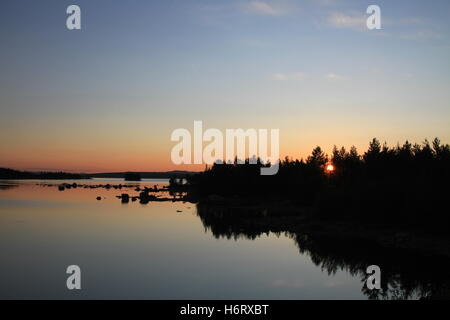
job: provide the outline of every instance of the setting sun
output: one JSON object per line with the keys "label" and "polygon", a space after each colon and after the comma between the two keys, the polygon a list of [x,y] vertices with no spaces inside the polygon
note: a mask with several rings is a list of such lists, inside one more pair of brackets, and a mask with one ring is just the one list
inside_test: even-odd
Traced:
{"label": "setting sun", "polygon": [[332,164],[328,164],[326,168],[326,171],[330,173],[334,171],[335,169],[333,165]]}

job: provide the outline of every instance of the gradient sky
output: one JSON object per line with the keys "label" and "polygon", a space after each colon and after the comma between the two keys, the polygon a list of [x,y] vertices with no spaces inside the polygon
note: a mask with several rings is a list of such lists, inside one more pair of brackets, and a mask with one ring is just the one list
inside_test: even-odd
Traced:
{"label": "gradient sky", "polygon": [[[421,1],[407,0],[384,1],[378,0],[276,0],[272,1],[204,0],[131,1],[105,0],[41,1],[1,0],[0,10],[0,166],[32,170],[105,171],[194,169],[188,166],[178,167],[171,163],[170,152],[175,143],[170,141],[170,133],[177,128],[193,129],[193,120],[202,120],[206,128],[280,128],[281,156],[304,157],[318,144],[329,153],[333,145],[357,146],[363,152],[371,138],[376,137],[392,145],[407,140],[418,142],[438,136],[447,144],[450,140],[450,3],[446,0]],[[71,4],[80,5],[82,12],[82,31],[66,30],[66,7]],[[365,27],[366,9],[371,4],[380,5],[382,12],[382,30],[369,30]]]}

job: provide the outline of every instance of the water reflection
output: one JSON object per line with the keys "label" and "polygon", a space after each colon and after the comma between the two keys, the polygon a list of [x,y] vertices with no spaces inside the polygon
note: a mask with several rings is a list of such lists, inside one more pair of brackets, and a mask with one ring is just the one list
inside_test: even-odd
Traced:
{"label": "water reflection", "polygon": [[10,182],[8,181],[0,181],[0,190],[6,190],[14,188],[16,188],[20,185],[19,184]]}
{"label": "water reflection", "polygon": [[[250,210],[242,208],[229,208],[222,206],[203,204],[197,204],[197,214],[205,228],[213,234],[215,238],[238,239],[255,239],[270,232],[283,233],[292,239],[299,250],[300,254],[309,256],[314,264],[329,275],[334,275],[340,271],[344,271],[361,280],[361,292],[370,299],[396,300],[417,299],[450,299],[450,259],[434,256],[421,256],[417,254],[396,249],[387,249],[373,243],[359,239],[329,237],[308,232],[292,232],[292,217],[268,215],[266,210],[262,208],[255,208]],[[381,290],[368,290],[365,284],[367,278],[366,267],[376,264],[382,269]]]}
{"label": "water reflection", "polygon": [[[291,212],[278,209],[212,206],[203,203],[196,206],[180,201],[151,201],[144,206],[137,201],[121,204],[116,197],[124,192],[134,196],[140,194],[131,187],[127,191],[111,188],[72,188],[63,192],[57,190],[59,182],[22,181],[14,183],[19,186],[0,190],[0,254],[2,261],[0,268],[0,298],[74,298],[65,288],[65,267],[75,262],[84,268],[84,291],[75,297],[86,299],[122,298],[147,299],[332,299],[341,298],[406,299],[445,297],[449,281],[449,262],[435,257],[422,257],[396,251],[390,251],[359,241],[329,238],[311,233],[294,231],[291,227],[302,223]],[[383,291],[367,291],[364,286],[366,266],[376,264],[382,268]],[[168,184],[163,181],[150,181],[137,184],[140,189],[158,184],[162,187]],[[76,181],[81,184],[113,184],[119,181]],[[168,193],[162,196],[174,199],[184,199],[184,193]],[[52,185],[44,187],[39,184]]]}

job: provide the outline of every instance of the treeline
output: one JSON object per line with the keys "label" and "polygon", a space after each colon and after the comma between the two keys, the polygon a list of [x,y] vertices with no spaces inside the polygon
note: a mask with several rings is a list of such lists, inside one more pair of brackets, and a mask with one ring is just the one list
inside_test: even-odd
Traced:
{"label": "treeline", "polygon": [[80,174],[75,174],[63,172],[33,172],[21,171],[5,168],[0,168],[0,179],[10,180],[15,179],[54,179],[52,180],[59,179],[82,179],[87,178]]}
{"label": "treeline", "polygon": [[368,150],[360,155],[356,148],[351,146],[350,150],[335,147],[330,157],[324,153],[320,147],[316,147],[306,159],[296,160],[288,158],[281,160],[278,174],[271,176],[261,176],[259,168],[264,165],[260,161],[255,165],[246,160],[244,164],[238,164],[237,160],[231,164],[216,164],[197,175],[188,177],[188,182],[199,196],[217,195],[255,198],[261,201],[268,199],[287,199],[300,206],[310,206],[322,218],[358,219],[371,220],[375,223],[397,223],[417,225],[427,221],[449,223],[447,202],[449,192],[450,164],[450,146],[442,144],[436,137],[431,143],[426,140],[421,144],[412,144],[407,141],[402,145],[391,147],[374,139],[370,142]]}

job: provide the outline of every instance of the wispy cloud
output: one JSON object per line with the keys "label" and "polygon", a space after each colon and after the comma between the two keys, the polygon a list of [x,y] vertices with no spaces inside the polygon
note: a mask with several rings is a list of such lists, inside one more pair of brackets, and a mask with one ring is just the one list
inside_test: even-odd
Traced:
{"label": "wispy cloud", "polygon": [[338,1],[336,0],[313,0],[314,3],[324,6],[337,5]]}
{"label": "wispy cloud", "polygon": [[[433,24],[429,20],[418,17],[400,18],[396,19],[383,17],[382,22],[382,26],[389,26],[389,28],[383,28],[384,31],[373,32],[374,35],[392,37],[407,40],[437,40],[442,38],[442,35],[436,32],[423,30],[419,30],[408,33],[403,33],[392,31],[386,32],[387,29],[392,30],[394,26],[396,29],[408,27],[411,28],[417,27],[430,29],[433,28]],[[332,12],[327,18],[326,23],[334,28],[349,29],[360,31],[367,31],[367,24],[366,26],[368,16],[364,13],[351,11],[353,12]]]}
{"label": "wispy cloud", "polygon": [[423,25],[430,24],[430,21],[426,19],[418,17],[411,17],[407,18],[402,18],[395,20],[398,24],[409,25]]}
{"label": "wispy cloud", "polygon": [[272,74],[272,79],[279,81],[286,81],[303,80],[307,78],[311,80],[322,78],[329,80],[334,80],[334,81],[347,79],[346,78],[346,77],[340,74],[335,73],[331,72],[323,75],[317,74],[309,74],[302,72],[294,72],[290,73],[276,73]]}
{"label": "wispy cloud", "polygon": [[432,41],[443,40],[443,36],[441,34],[431,31],[420,30],[413,32],[409,33],[389,32],[378,32],[377,35],[380,36],[384,37],[404,40],[417,41]]}
{"label": "wispy cloud", "polygon": [[272,3],[260,1],[251,1],[246,4],[246,9],[251,12],[259,14],[264,15],[278,16],[287,13],[287,9],[280,6],[281,5],[276,5]]}
{"label": "wispy cloud", "polygon": [[418,32],[407,34],[400,34],[399,37],[403,39],[410,40],[426,40],[441,39],[442,36],[440,34],[432,32],[426,31],[416,31]]}
{"label": "wispy cloud", "polygon": [[272,78],[275,80],[281,81],[292,80],[302,80],[306,78],[306,73],[299,72],[295,72],[293,73],[276,73],[272,75]]}
{"label": "wispy cloud", "polygon": [[329,73],[325,75],[325,78],[329,80],[340,80],[345,79],[345,77],[341,75],[334,73]]}
{"label": "wispy cloud", "polygon": [[337,28],[347,28],[359,30],[363,30],[366,26],[366,16],[361,13],[349,13],[335,12],[330,14],[327,20],[328,24],[329,24]]}

